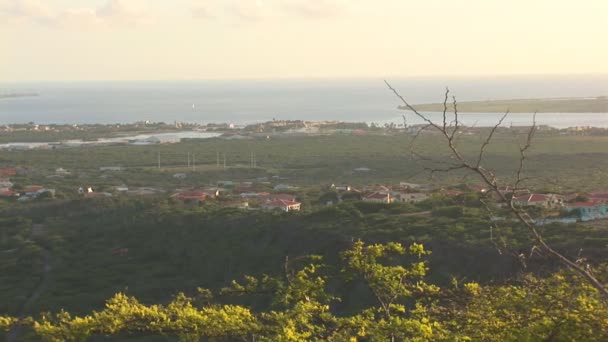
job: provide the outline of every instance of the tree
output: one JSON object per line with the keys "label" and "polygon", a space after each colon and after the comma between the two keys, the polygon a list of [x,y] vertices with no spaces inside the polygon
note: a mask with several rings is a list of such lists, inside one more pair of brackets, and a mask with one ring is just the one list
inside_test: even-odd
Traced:
{"label": "tree", "polygon": [[[417,153],[412,143],[412,154],[420,159],[435,164],[429,168],[431,174],[439,172],[450,172],[458,170],[465,170],[475,174],[503,201],[509,204],[509,209],[519,222],[525,226],[535,244],[532,250],[537,249],[557,260],[563,265],[579,274],[584,279],[601,293],[606,301],[608,301],[608,290],[602,282],[596,277],[588,264],[582,264],[565,256],[548,244],[540,232],[536,229],[534,220],[525,208],[516,207],[513,200],[506,197],[505,193],[500,191],[501,186],[506,185],[492,170],[484,166],[484,155],[487,148],[492,142],[494,135],[509,113],[508,109],[495,126],[491,128],[486,138],[479,147],[475,158],[466,157],[458,148],[458,139],[463,132],[463,126],[459,118],[458,108],[456,98],[452,96],[453,117],[449,118],[447,114],[448,109],[449,89],[446,89],[443,105],[443,113],[441,122],[435,122],[419,112],[385,80],[387,86],[403,104],[405,108],[411,111],[427,124],[414,136],[414,140],[425,130],[430,129],[437,132],[449,150],[450,155],[448,160],[432,160],[428,157]],[[533,138],[536,131],[536,120],[534,115],[532,125],[529,130],[524,144],[519,146],[519,164],[515,174],[515,181],[510,186],[514,191],[518,190],[525,179],[523,175],[527,154],[532,145]]]}
{"label": "tree", "polygon": [[420,301],[414,300],[414,305],[408,308],[403,302],[407,299],[413,299],[421,295],[425,296],[440,291],[436,286],[427,284],[422,280],[428,270],[426,261],[413,262],[407,266],[398,265],[385,265],[379,262],[383,259],[389,261],[396,256],[409,255],[418,259],[430,253],[420,244],[413,244],[408,248],[403,247],[400,243],[376,244],[367,246],[361,241],[357,241],[352,248],[341,255],[346,263],[345,271],[361,278],[369,288],[380,305],[364,311],[360,317],[358,335],[368,337],[373,341],[392,340],[431,340],[436,334],[435,329],[439,328],[439,324],[431,321],[427,314],[425,305]]}

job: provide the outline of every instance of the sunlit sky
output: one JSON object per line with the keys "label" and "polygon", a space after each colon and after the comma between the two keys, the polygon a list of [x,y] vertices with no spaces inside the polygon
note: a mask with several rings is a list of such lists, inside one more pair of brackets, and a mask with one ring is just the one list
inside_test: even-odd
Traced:
{"label": "sunlit sky", "polygon": [[71,80],[249,79],[407,77],[518,75],[523,74],[575,74],[608,73],[608,0],[273,0],[0,0],[0,81]]}

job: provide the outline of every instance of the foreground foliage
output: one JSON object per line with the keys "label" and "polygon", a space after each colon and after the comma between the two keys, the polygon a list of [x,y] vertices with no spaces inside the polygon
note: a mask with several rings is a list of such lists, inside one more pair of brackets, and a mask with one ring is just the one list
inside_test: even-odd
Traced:
{"label": "foreground foliage", "polygon": [[[483,341],[602,341],[607,339],[608,313],[596,290],[573,275],[558,273],[543,279],[528,275],[510,285],[482,286],[476,283],[454,284],[449,288],[441,289],[424,281],[428,268],[424,257],[430,254],[421,244],[413,244],[408,247],[395,243],[365,245],[360,240],[341,254],[341,265],[324,265],[320,256],[307,256],[285,261],[284,274],[279,277],[264,275],[259,277],[247,276],[214,294],[208,290],[199,288],[196,295],[190,297],[180,292],[169,304],[147,305],[124,293],[118,293],[108,300],[103,310],[80,316],[63,311],[56,314],[44,314],[37,319],[29,318],[20,320],[0,316],[0,331],[17,324],[27,327],[45,341],[86,341],[93,336],[112,336],[120,340],[135,336],[173,336],[182,341]],[[347,285],[364,287],[369,295],[375,299],[375,304],[367,305],[349,315],[338,315],[336,308],[344,299],[336,289]],[[269,298],[266,309],[256,310],[248,304],[224,304],[240,300],[250,300],[259,296]]]}

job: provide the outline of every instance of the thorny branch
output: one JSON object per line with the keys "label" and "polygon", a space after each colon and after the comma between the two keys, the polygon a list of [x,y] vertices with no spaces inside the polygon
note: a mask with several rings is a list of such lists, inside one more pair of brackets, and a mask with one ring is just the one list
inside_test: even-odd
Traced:
{"label": "thorny branch", "polygon": [[[499,190],[499,183],[496,174],[482,165],[485,149],[491,142],[495,132],[508,115],[508,110],[500,120],[491,130],[488,136],[480,148],[478,159],[474,162],[470,162],[458,149],[455,144],[454,139],[460,127],[456,98],[453,99],[454,113],[454,121],[448,125],[447,116],[447,103],[450,90],[446,88],[444,103],[444,109],[442,122],[438,124],[419,112],[394,88],[388,82],[384,81],[387,86],[407,108],[426,123],[425,128],[432,128],[438,131],[445,141],[449,149],[454,165],[433,171],[435,172],[447,172],[459,169],[465,169],[477,174],[486,185],[503,201],[510,204],[509,209],[515,216],[527,229],[536,244],[533,253],[537,249],[549,255],[577,273],[585,279],[601,293],[604,300],[608,302],[608,289],[593,274],[589,265],[583,265],[571,260],[550,246],[536,228],[534,221],[525,209],[514,206],[513,200],[508,198],[504,193]],[[533,123],[527,135],[526,143],[519,148],[520,155],[519,166],[516,174],[515,189],[520,185],[523,179],[522,175],[527,157],[527,152],[532,145],[532,141],[536,130],[536,113],[533,118]],[[420,130],[415,137],[419,136]]]}

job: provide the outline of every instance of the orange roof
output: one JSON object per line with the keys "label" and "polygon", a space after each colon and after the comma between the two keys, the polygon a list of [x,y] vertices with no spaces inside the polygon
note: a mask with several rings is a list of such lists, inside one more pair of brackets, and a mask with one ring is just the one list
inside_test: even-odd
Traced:
{"label": "orange roof", "polygon": [[569,207],[575,208],[586,207],[592,207],[597,205],[601,203],[602,202],[591,201],[587,201],[589,202],[580,202],[570,203],[566,205]]}
{"label": "orange roof", "polygon": [[296,196],[288,194],[269,194],[265,196],[264,196],[266,200],[271,202],[276,201],[281,201],[279,200],[286,201],[295,202]]}
{"label": "orange roof", "polygon": [[365,198],[372,199],[385,199],[390,196],[388,194],[384,194],[376,192],[370,194],[365,196]]}
{"label": "orange roof", "polygon": [[31,192],[36,192],[44,189],[44,187],[43,186],[31,185],[33,186],[29,186],[24,189],[24,192],[28,193]]}
{"label": "orange roof", "polygon": [[550,196],[542,194],[529,194],[531,195],[526,195],[515,197],[513,199],[514,201],[523,202],[533,203],[536,202],[544,202],[549,200]]}
{"label": "orange roof", "polygon": [[200,191],[186,191],[182,192],[179,192],[171,196],[171,198],[175,198],[179,200],[205,200],[209,196],[207,193]]}
{"label": "orange roof", "polygon": [[300,205],[301,203],[293,201],[283,200],[279,200],[281,199],[273,201],[265,204],[265,206],[270,207],[289,207],[297,205]]}

